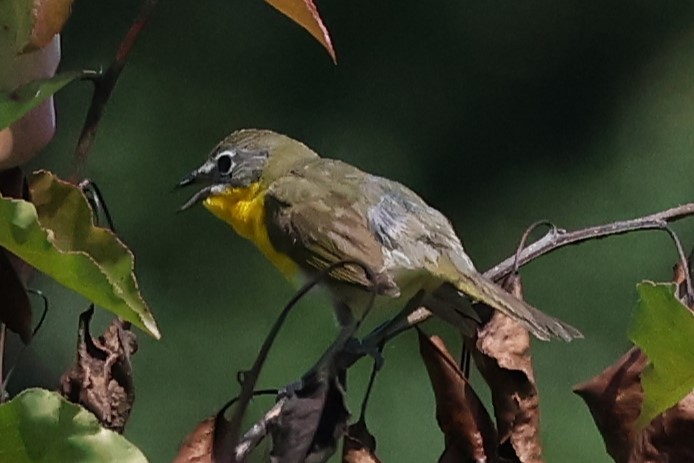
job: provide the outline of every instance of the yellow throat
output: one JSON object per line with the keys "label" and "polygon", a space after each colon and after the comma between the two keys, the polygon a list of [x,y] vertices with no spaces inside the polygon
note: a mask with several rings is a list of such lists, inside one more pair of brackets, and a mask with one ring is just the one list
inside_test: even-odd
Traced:
{"label": "yellow throat", "polygon": [[223,193],[206,198],[203,203],[206,208],[220,219],[231,225],[238,234],[254,243],[261,251],[287,278],[292,279],[298,271],[297,265],[287,256],[276,251],[269,239],[265,223],[265,216],[264,199],[266,191],[258,181],[246,188],[229,188]]}

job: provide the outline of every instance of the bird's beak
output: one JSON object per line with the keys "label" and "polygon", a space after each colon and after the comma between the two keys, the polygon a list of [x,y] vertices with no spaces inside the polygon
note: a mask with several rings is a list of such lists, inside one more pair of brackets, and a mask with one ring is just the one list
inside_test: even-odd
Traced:
{"label": "bird's beak", "polygon": [[[184,204],[179,208],[179,212],[187,210],[197,203],[201,202],[211,195],[213,191],[214,185],[207,185],[196,193]],[[186,176],[177,183],[176,187],[177,189],[191,185],[200,181],[201,179],[198,171],[196,170]]]}

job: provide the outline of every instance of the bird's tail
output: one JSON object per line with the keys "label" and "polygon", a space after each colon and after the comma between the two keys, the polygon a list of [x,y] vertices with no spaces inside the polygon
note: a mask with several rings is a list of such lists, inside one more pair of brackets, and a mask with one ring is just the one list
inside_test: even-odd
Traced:
{"label": "bird's tail", "polygon": [[[583,337],[582,333],[575,328],[561,321],[542,312],[528,304],[524,301],[515,297],[476,271],[464,271],[458,267],[455,271],[447,272],[439,267],[437,271],[439,279],[448,282],[458,290],[474,300],[485,304],[499,311],[518,322],[538,339],[545,340],[556,337],[568,342],[574,339]],[[455,275],[452,279],[451,274]]]}

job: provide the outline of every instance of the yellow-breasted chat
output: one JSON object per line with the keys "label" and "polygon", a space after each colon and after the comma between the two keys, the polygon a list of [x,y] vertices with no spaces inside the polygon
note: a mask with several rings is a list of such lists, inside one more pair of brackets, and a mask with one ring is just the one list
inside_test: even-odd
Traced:
{"label": "yellow-breasted chat", "polygon": [[470,314],[468,298],[485,304],[514,319],[539,339],[560,338],[567,341],[582,336],[578,330],[514,297],[477,272],[449,221],[442,213],[426,204],[418,195],[400,183],[364,172],[344,162],[321,157],[301,142],[269,130],[246,129],[233,132],[216,146],[203,164],[179,182],[178,186],[200,184],[205,185],[182,206],[182,211],[200,202],[217,217],[226,222],[241,236],[252,241],[269,260],[290,279],[298,275],[312,276],[338,262],[346,260],[362,262],[372,270],[372,278],[358,265],[346,265],[331,271],[324,284],[330,294],[340,324],[345,327],[354,326],[356,313],[366,307],[372,291],[378,293],[375,306],[398,304],[404,305],[417,293],[421,304],[447,321],[467,331],[478,317]]}

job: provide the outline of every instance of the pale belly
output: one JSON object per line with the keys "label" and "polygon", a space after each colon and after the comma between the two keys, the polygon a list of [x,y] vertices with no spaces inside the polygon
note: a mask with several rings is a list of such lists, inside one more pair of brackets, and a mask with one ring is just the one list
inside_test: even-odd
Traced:
{"label": "pale belly", "polygon": [[[353,317],[360,320],[365,314],[366,310],[370,308],[369,318],[383,319],[392,316],[405,307],[409,300],[415,296],[420,289],[428,293],[438,287],[440,282],[432,281],[428,272],[421,270],[400,271],[394,278],[400,290],[400,294],[396,296],[373,295],[373,293],[359,287],[343,285],[325,285],[328,292],[333,300],[338,301],[348,306]],[[341,324],[346,324],[341,320],[342,316],[338,310],[338,319]]]}

